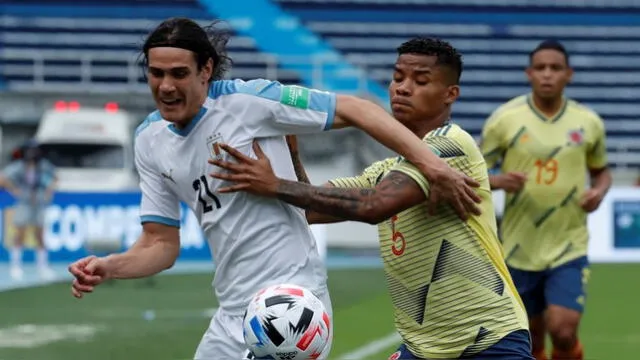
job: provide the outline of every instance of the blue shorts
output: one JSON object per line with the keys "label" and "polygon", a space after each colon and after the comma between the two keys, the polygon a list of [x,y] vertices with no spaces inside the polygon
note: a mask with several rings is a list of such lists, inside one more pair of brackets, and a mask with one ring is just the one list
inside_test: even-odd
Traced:
{"label": "blue shorts", "polygon": [[[493,345],[480,353],[473,355],[460,357],[459,359],[488,360],[535,360],[531,352],[531,344],[529,332],[525,330],[518,330],[509,334]],[[411,353],[403,343],[399,349],[388,358],[389,360],[410,359],[417,360],[421,359]]]}
{"label": "blue shorts", "polygon": [[510,272],[513,280],[526,308],[529,317],[533,317],[539,315],[546,309],[547,305],[556,305],[571,309],[582,313],[584,309],[584,305],[586,298],[586,287],[589,275],[589,263],[587,257],[583,256],[554,268],[541,271],[527,271],[516,269],[509,267]]}

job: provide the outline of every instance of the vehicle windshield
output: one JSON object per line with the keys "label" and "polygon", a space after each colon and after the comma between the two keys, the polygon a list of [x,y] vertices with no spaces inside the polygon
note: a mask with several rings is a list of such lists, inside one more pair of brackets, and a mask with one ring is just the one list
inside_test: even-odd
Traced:
{"label": "vehicle windshield", "polygon": [[108,144],[63,143],[42,143],[41,146],[44,156],[57,167],[68,168],[84,168],[117,169],[125,168],[125,155],[123,146]]}

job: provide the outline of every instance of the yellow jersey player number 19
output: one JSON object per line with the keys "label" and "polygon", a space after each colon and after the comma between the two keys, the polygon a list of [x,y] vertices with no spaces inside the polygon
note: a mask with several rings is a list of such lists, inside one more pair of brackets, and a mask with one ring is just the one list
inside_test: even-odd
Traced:
{"label": "yellow jersey player number 19", "polygon": [[[496,109],[484,125],[481,148],[489,168],[500,165],[501,173],[490,177],[492,188],[506,190],[505,209],[500,231],[510,272],[526,307],[530,320],[534,356],[539,360],[548,359],[544,347],[544,337],[547,330],[551,334],[553,346],[553,359],[583,359],[582,347],[577,338],[577,330],[585,302],[585,288],[589,275],[587,255],[587,214],[597,208],[611,184],[611,177],[607,167],[604,124],[594,111],[562,95],[572,75],[567,52],[559,42],[545,41],[530,53],[530,63],[527,72],[533,93],[515,98]],[[591,187],[586,190],[587,174],[590,174]]]}

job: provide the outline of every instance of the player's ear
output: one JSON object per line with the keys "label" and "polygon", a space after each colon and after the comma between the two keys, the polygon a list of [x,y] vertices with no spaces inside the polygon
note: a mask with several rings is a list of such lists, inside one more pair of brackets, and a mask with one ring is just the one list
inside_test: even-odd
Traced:
{"label": "player's ear", "polygon": [[574,73],[573,69],[569,67],[567,70],[567,77],[566,82],[569,83],[572,81],[572,77]]}
{"label": "player's ear", "polygon": [[450,105],[454,103],[458,98],[460,94],[460,86],[458,85],[450,85],[447,90],[445,99],[444,100],[445,104]]}
{"label": "player's ear", "polygon": [[533,71],[531,67],[532,66],[528,66],[525,71],[525,73],[529,82],[532,82]]}
{"label": "player's ear", "polygon": [[209,81],[213,72],[213,60],[210,58],[207,62],[203,67],[200,73],[201,79],[203,83],[205,83]]}

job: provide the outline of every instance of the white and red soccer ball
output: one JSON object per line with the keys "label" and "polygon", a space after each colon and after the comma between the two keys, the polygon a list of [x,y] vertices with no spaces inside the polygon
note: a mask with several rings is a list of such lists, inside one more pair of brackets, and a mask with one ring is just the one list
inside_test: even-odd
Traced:
{"label": "white and red soccer ball", "polygon": [[243,323],[245,344],[257,359],[262,358],[280,360],[301,360],[316,359],[321,356],[331,338],[331,320],[323,303],[308,289],[293,284],[281,284],[268,287],[258,292],[251,301],[246,311]]}

